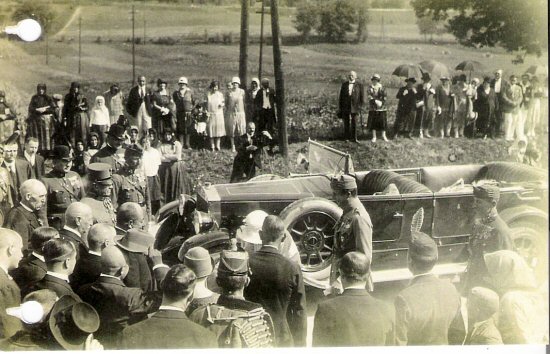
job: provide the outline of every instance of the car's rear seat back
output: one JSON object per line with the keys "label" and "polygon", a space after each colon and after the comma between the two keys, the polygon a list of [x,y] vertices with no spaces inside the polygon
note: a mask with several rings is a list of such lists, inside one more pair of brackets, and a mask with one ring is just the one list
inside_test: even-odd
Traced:
{"label": "car's rear seat back", "polygon": [[454,166],[438,166],[424,167],[420,169],[421,173],[421,180],[423,184],[433,192],[439,192],[442,188],[450,186],[456,182],[461,178],[463,179],[465,184],[471,184],[479,173],[483,166],[484,165],[458,165]]}
{"label": "car's rear seat back", "polygon": [[382,192],[391,183],[395,184],[400,193],[400,194],[421,193],[427,193],[432,192],[427,187],[418,182],[392,171],[380,170],[373,170],[366,174],[362,179],[362,182],[358,177],[358,193],[361,195],[371,195],[377,192]]}

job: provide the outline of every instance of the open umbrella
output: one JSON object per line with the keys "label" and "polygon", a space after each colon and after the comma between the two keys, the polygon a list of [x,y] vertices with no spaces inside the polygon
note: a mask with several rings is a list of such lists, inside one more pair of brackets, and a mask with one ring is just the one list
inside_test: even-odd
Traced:
{"label": "open umbrella", "polygon": [[431,75],[439,78],[444,77],[449,77],[450,72],[446,65],[442,63],[435,60],[426,60],[419,63],[419,64],[422,70],[431,74]]}
{"label": "open umbrella", "polygon": [[548,68],[547,66],[537,65],[531,65],[525,72],[535,76],[544,75],[548,75]]}
{"label": "open umbrella", "polygon": [[413,77],[421,77],[423,72],[420,66],[416,64],[402,64],[397,67],[391,74],[400,77],[408,78]]}
{"label": "open umbrella", "polygon": [[469,80],[470,82],[472,72],[475,71],[481,71],[485,68],[484,67],[480,62],[467,60],[458,64],[455,68],[455,70],[465,71],[469,71]]}

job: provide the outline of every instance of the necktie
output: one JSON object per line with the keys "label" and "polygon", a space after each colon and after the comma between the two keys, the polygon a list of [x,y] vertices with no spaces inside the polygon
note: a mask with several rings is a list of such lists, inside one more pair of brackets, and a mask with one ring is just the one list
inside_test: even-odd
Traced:
{"label": "necktie", "polygon": [[142,88],[139,89],[140,93],[140,97],[143,98],[144,97],[143,90]]}

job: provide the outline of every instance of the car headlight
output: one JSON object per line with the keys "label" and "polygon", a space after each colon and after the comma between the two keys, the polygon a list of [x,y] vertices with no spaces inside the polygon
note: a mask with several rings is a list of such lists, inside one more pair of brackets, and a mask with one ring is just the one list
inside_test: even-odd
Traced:
{"label": "car headlight", "polygon": [[196,210],[195,210],[192,215],[192,222],[195,233],[196,234],[197,234],[208,231],[212,229],[214,225],[214,221],[210,214]]}

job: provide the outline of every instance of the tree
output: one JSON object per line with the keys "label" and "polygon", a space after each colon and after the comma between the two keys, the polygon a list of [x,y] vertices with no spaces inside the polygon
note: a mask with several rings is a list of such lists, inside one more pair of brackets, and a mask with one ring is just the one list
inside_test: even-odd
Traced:
{"label": "tree", "polygon": [[317,6],[315,3],[308,1],[303,1],[297,8],[295,17],[293,23],[295,28],[302,36],[303,41],[306,42],[313,29],[317,26],[318,19]]}
{"label": "tree", "polygon": [[321,4],[319,10],[319,21],[316,28],[317,32],[329,42],[343,42],[345,39],[346,33],[352,31],[357,19],[355,15],[355,8],[351,5],[349,1],[341,0],[335,0]]}
{"label": "tree", "polygon": [[48,3],[30,0],[26,0],[17,5],[12,15],[12,19],[17,22],[25,19],[30,18],[34,19],[39,22],[42,27],[43,33],[48,33],[51,28],[52,22],[55,16],[55,14],[48,4]]}
{"label": "tree", "polygon": [[438,22],[429,16],[417,17],[416,23],[419,29],[420,34],[422,34],[427,42],[428,35],[430,36],[430,40],[433,40],[433,35],[442,35],[445,31],[444,22],[440,20]]}
{"label": "tree", "polygon": [[546,0],[412,0],[411,4],[419,18],[427,16],[437,20],[447,20],[447,28],[458,40],[463,45],[475,47],[489,47],[500,46],[509,51],[524,51],[529,54],[542,55],[542,47],[547,47],[548,37],[548,25],[547,4]]}
{"label": "tree", "polygon": [[362,1],[356,5],[358,5],[357,16],[357,20],[356,39],[358,43],[363,43],[366,41],[368,33],[367,34],[368,12],[368,5],[367,1]]}

